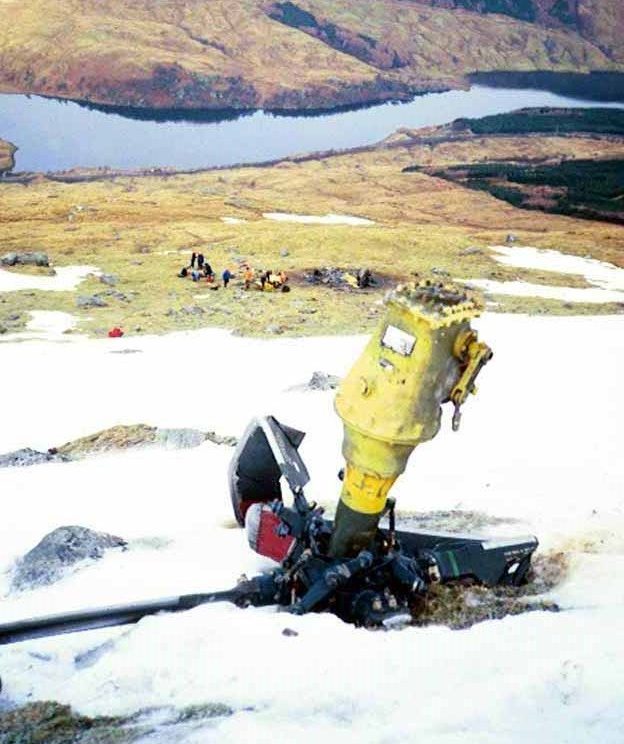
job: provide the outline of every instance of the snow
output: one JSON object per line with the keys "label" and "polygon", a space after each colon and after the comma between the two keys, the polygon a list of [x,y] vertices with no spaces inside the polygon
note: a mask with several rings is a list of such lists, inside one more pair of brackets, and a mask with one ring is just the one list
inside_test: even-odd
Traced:
{"label": "snow", "polygon": [[45,276],[25,274],[11,272],[0,268],[0,292],[25,290],[72,291],[91,273],[99,274],[99,270],[95,267],[86,265],[74,265],[76,266],[56,267],[54,276]]}
{"label": "snow", "polygon": [[238,224],[242,224],[246,222],[247,220],[240,218],[233,217],[229,216],[223,216],[225,217],[221,217],[221,221],[226,224],[232,224],[230,225]]}
{"label": "snow", "polygon": [[367,226],[375,224],[375,222],[369,219],[355,216],[333,214],[329,213],[323,216],[313,215],[304,215],[288,213],[270,212],[272,213],[263,213],[264,218],[276,221],[309,224],[336,225]]}
{"label": "snow", "polygon": [[[89,714],[125,714],[145,707],[216,702],[231,706],[237,713],[185,733],[181,742],[354,742],[372,744],[418,741],[436,744],[550,742],[619,744],[624,738],[624,650],[620,640],[624,593],[624,514],[621,388],[624,317],[564,318],[487,315],[477,323],[496,355],[481,376],[478,395],[466,405],[459,433],[451,433],[449,411],[437,440],[417,450],[395,490],[400,511],[462,509],[518,520],[513,532],[538,534],[542,550],[565,550],[571,559],[571,574],[550,596],[564,608],[559,614],[537,612],[483,623],[463,632],[436,627],[382,633],[355,629],[330,615],[291,616],[272,608],[239,610],[227,605],[206,606],[175,615],[146,618],[137,625],[35,641],[0,648],[3,694],[12,700],[57,699]],[[90,458],[79,462],[0,470],[0,497],[6,505],[0,526],[0,621],[78,608],[231,586],[242,572],[252,575],[270,563],[249,551],[243,531],[233,527],[225,476],[232,449],[210,443],[185,451],[146,450]],[[4,396],[0,452],[26,446],[44,448],[116,423],[144,422],[161,426],[190,426],[239,435],[252,415],[267,413],[308,432],[301,449],[313,479],[306,494],[332,506],[339,492],[341,425],[332,409],[333,392],[295,392],[289,389],[308,380],[316,369],[343,376],[367,340],[363,337],[250,340],[212,329],[163,336],[79,341],[69,344],[35,341],[2,345],[2,363],[17,389],[38,391],[34,406],[22,395]],[[128,551],[114,551],[53,585],[19,595],[7,594],[11,562],[60,524],[78,524],[118,534],[131,541]],[[78,669],[73,657],[113,638],[113,648]],[[141,353],[111,354],[127,346]],[[299,636],[283,636],[286,626]]]}
{"label": "snow", "polygon": [[498,254],[495,258],[499,263],[519,268],[538,269],[566,274],[581,275],[589,282],[606,289],[619,290],[624,290],[624,269],[609,263],[590,258],[567,254],[551,249],[542,249],[525,246],[514,246],[498,245],[490,248]]}
{"label": "snow", "polygon": [[35,339],[42,340],[59,341],[76,340],[75,336],[69,336],[65,333],[74,329],[77,323],[77,319],[69,313],[58,311],[30,311],[31,318],[27,324],[25,330],[18,332],[4,335],[0,337],[0,343],[5,343],[20,340],[31,340]]}
{"label": "snow", "polygon": [[482,279],[460,279],[459,281],[479,288],[490,294],[507,295],[522,297],[535,297],[572,302],[599,304],[613,302],[624,302],[624,291],[611,290],[600,288],[576,288],[535,284],[518,280],[512,281],[502,281]]}
{"label": "snow", "polygon": [[624,270],[612,264],[594,259],[567,254],[551,249],[543,249],[527,246],[513,246],[499,245],[490,247],[497,255],[493,256],[498,263],[518,268],[533,269],[583,276],[593,287],[577,288],[536,284],[522,281],[501,281],[481,279],[470,279],[469,283],[492,294],[542,298],[573,302],[595,303],[624,302]]}

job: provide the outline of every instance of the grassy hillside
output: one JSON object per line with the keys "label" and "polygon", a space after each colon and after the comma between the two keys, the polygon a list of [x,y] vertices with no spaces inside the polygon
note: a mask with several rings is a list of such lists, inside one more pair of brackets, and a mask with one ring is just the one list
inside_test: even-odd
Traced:
{"label": "grassy hillside", "polygon": [[[593,3],[590,23],[585,16],[548,25],[521,9],[534,0],[438,3],[457,7],[434,7],[411,0],[305,0],[278,2],[267,0],[169,0],[67,0],[61,4],[53,0],[0,0],[0,13],[11,22],[0,26],[0,89],[87,100],[102,104],[143,107],[307,109],[406,98],[419,91],[462,86],[466,74],[481,70],[542,70],[575,71],[624,69],[618,36],[624,27],[617,0],[580,0],[579,14],[584,3]],[[499,8],[508,14],[487,11]]]}
{"label": "grassy hillside", "polygon": [[[63,309],[80,318],[79,329],[98,334],[119,323],[129,332],[159,331],[213,325],[232,328],[241,333],[325,333],[368,330],[379,315],[378,301],[393,283],[434,270],[434,275],[505,280],[520,278],[536,283],[584,287],[584,278],[502,266],[495,261],[487,246],[499,244],[514,232],[519,243],[595,257],[624,267],[624,229],[615,225],[517,209],[481,190],[472,190],[424,172],[403,172],[409,165],[438,169],[494,162],[550,163],[564,161],[624,160],[624,138],[612,135],[475,135],[465,130],[461,136],[451,126],[414,131],[402,130],[378,146],[340,154],[284,161],[272,166],[215,170],[191,174],[124,176],[95,171],[93,181],[66,183],[41,176],[27,183],[1,183],[0,251],[45,249],[56,265],[91,264],[120,278],[113,292],[105,296],[107,307],[79,309],[75,297],[110,290],[96,278],[86,280],[76,292],[23,291],[0,294],[0,325],[10,313],[26,320],[26,309]],[[211,291],[208,285],[177,278],[178,269],[200,248],[217,271],[236,268],[246,259],[257,269],[286,269],[294,287],[288,295],[241,291],[239,276],[228,290]],[[366,291],[338,290],[308,283],[305,278],[314,269],[328,266],[350,269],[369,267],[381,285]],[[499,310],[565,313],[619,311],[614,305],[589,306],[544,300],[497,297]],[[363,226],[276,222],[262,216],[269,212],[365,216],[375,224]]]}

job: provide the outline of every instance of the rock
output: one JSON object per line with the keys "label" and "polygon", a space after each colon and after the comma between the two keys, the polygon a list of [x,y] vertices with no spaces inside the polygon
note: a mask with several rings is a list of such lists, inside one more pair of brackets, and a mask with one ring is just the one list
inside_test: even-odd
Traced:
{"label": "rock", "polygon": [[57,448],[59,453],[73,459],[90,454],[152,444],[156,439],[156,427],[140,424],[133,425],[117,425],[67,443]]}
{"label": "rock", "polygon": [[431,273],[435,275],[442,276],[450,276],[450,272],[447,271],[443,269],[436,267],[431,268]]}
{"label": "rock", "polygon": [[7,333],[7,329],[8,330],[5,326],[1,325],[0,326],[0,335]]}
{"label": "rock", "polygon": [[4,255],[0,260],[0,264],[8,266],[14,266],[17,262],[17,253],[11,252]]}
{"label": "rock", "polygon": [[280,256],[284,258],[285,257],[289,256],[289,252],[286,248],[282,248],[280,251]]}
{"label": "rock", "polygon": [[68,461],[69,458],[52,450],[44,453],[28,448],[23,448],[12,452],[0,455],[0,468],[7,467],[24,467],[49,462],[61,462]]}
{"label": "rock", "polygon": [[99,278],[100,282],[112,287],[117,285],[118,281],[119,281],[117,275],[102,273]]}
{"label": "rock", "polygon": [[8,322],[12,322],[19,321],[21,316],[19,315],[21,314],[13,313],[7,316],[7,320]]}
{"label": "rock", "polygon": [[479,248],[475,247],[468,247],[464,249],[459,251],[459,255],[463,256],[483,254],[483,250]]}
{"label": "rock", "polygon": [[127,543],[122,538],[105,533],[97,532],[81,526],[62,526],[47,534],[36,546],[17,562],[11,581],[12,590],[21,591],[51,584],[61,579],[67,569],[82,561],[100,559],[108,549],[125,547]]}
{"label": "rock", "polygon": [[186,314],[193,315],[204,315],[204,310],[200,306],[194,305],[196,306],[185,306],[181,308],[181,311]]}
{"label": "rock", "polygon": [[317,390],[324,391],[336,389],[340,383],[340,378],[336,376],[319,371],[315,371],[306,386],[310,390]]}
{"label": "rock", "polygon": [[265,328],[265,333],[270,334],[282,334],[283,330],[281,326],[275,324],[271,324]]}
{"label": "rock", "polygon": [[33,265],[43,267],[49,267],[49,259],[46,253],[37,251],[33,252],[26,252],[22,253],[12,252],[5,254],[0,260],[3,265],[14,266],[19,264],[24,265]]}
{"label": "rock", "polygon": [[506,240],[507,243],[513,243],[517,241],[517,236],[511,233],[507,235]]}
{"label": "rock", "polygon": [[47,272],[46,273],[47,276],[56,276],[57,274],[56,270],[53,268],[49,268]]}
{"label": "rock", "polygon": [[203,443],[206,439],[206,434],[198,430],[189,428],[169,429],[157,429],[156,434],[156,442],[169,449],[181,449],[197,447]]}
{"label": "rock", "polygon": [[76,306],[80,308],[99,307],[107,307],[108,303],[101,297],[97,295],[92,295],[88,296],[78,296],[75,301]]}
{"label": "rock", "polygon": [[288,637],[296,637],[300,634],[295,630],[287,627],[282,630],[282,635]]}

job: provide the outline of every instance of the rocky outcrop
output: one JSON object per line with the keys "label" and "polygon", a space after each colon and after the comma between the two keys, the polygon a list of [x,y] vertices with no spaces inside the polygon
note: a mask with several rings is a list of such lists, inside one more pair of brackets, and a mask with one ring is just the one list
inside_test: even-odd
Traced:
{"label": "rocky outcrop", "polygon": [[127,543],[122,538],[105,533],[97,532],[81,526],[63,526],[46,535],[38,544],[17,562],[11,576],[11,588],[15,591],[23,591],[51,584],[62,578],[68,569],[85,560],[96,560],[102,558],[106,551],[113,548],[124,548]]}
{"label": "rocky outcrop", "polygon": [[50,451],[46,452],[42,452],[28,448],[24,448],[12,452],[0,455],[0,468],[9,467],[24,467],[43,463],[68,461],[69,457]]}
{"label": "rocky outcrop", "polygon": [[3,255],[0,259],[0,264],[5,266],[28,265],[42,267],[49,267],[49,260],[48,256],[45,252],[37,251],[31,251],[29,252],[10,252]]}
{"label": "rocky outcrop", "polygon": [[78,459],[95,454],[149,446],[160,446],[170,449],[182,449],[196,447],[207,441],[220,445],[234,447],[237,443],[237,438],[229,435],[222,435],[212,431],[202,431],[190,428],[160,428],[143,424],[118,425],[66,443],[58,447],[52,447],[46,452],[25,448],[0,455],[0,467],[22,467],[50,462],[65,462]]}

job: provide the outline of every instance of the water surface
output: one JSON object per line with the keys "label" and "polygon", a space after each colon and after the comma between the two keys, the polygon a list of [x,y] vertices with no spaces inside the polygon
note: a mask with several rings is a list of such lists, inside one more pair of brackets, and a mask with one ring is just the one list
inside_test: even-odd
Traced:
{"label": "water surface", "polygon": [[120,112],[92,108],[73,102],[22,95],[0,95],[0,136],[18,146],[15,171],[53,171],[82,166],[109,166],[115,168],[140,168],[169,166],[185,169],[258,162],[311,151],[348,148],[374,143],[401,127],[418,127],[445,123],[460,117],[479,117],[531,106],[562,106],[573,107],[596,106],[624,107],[622,103],[602,102],[530,88],[503,88],[476,84],[469,90],[422,95],[408,103],[388,103],[367,108],[308,116],[293,116],[259,111],[241,115],[226,112],[222,115],[155,112],[141,112],[145,119],[124,115]]}

